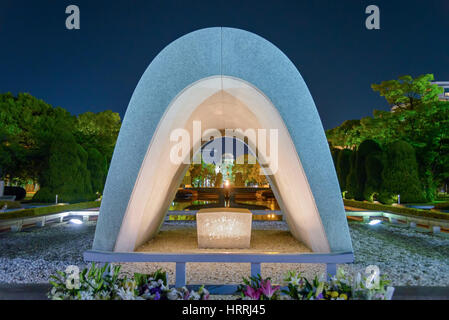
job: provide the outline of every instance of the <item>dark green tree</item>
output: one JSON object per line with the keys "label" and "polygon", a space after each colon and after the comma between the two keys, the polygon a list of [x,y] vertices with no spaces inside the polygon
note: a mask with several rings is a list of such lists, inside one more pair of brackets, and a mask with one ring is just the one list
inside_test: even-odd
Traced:
{"label": "dark green tree", "polygon": [[340,188],[342,192],[346,191],[346,180],[351,168],[351,160],[352,150],[348,149],[344,149],[339,152],[336,165],[336,169],[338,180],[339,180]]}
{"label": "dark green tree", "polygon": [[[380,157],[382,150],[377,142],[369,139],[362,142],[357,149],[355,169],[357,178],[356,187],[357,185],[357,191],[355,194],[355,200],[372,200],[372,195],[376,190],[375,182],[377,177],[372,176],[377,173],[373,172],[371,165],[375,162],[373,159],[369,159],[370,167],[370,176],[368,182],[367,165],[367,158],[373,158]],[[366,186],[369,189],[365,190]],[[380,171],[378,174],[380,175]]]}
{"label": "dark green tree", "polygon": [[393,106],[404,109],[413,110],[419,105],[423,103],[428,103],[437,102],[439,94],[443,93],[443,88],[431,83],[434,79],[434,74],[425,74],[414,78],[409,75],[399,77],[398,80],[392,80],[384,81],[379,84],[374,84],[371,86],[373,90],[378,92],[382,96]]}
{"label": "dark green tree", "polygon": [[350,169],[348,174],[346,178],[346,191],[345,198],[348,199],[356,199],[356,197],[361,193],[358,189],[357,177],[356,168],[356,159],[357,151],[353,151],[351,155],[350,160]]}
{"label": "dark green tree", "polygon": [[89,171],[91,179],[93,193],[97,193],[102,194],[106,178],[107,172],[107,163],[106,159],[97,149],[93,148],[89,148],[87,151],[88,155],[87,168]]}
{"label": "dark green tree", "polygon": [[400,195],[402,203],[413,202],[422,202],[427,200],[419,178],[417,161],[414,148],[408,143],[404,141],[396,141],[386,146],[385,161],[385,165],[382,174],[382,193],[383,193],[381,201],[387,202],[387,198],[393,199],[393,196]]}
{"label": "dark green tree", "polygon": [[54,202],[57,194],[59,202],[73,202],[93,200],[95,196],[90,178],[90,174],[87,168],[88,154],[80,145],[76,143],[75,139],[71,133],[62,129],[55,132],[55,136],[50,148],[48,160],[40,174],[39,180],[41,184],[41,189],[33,196],[33,201],[40,202]]}
{"label": "dark green tree", "polygon": [[103,155],[108,163],[111,161],[113,152],[120,128],[121,122],[119,114],[108,110],[99,113],[87,112],[76,117],[74,128],[74,134],[77,142],[83,146],[87,150],[90,148],[95,148]]}
{"label": "dark green tree", "polygon": [[[436,194],[437,187],[443,187],[449,183],[449,102],[443,101],[438,101],[438,94],[442,90],[431,83],[433,75],[426,75],[413,79],[409,76],[394,80],[387,81],[372,87],[377,91],[381,93],[394,108],[390,111],[374,110],[373,117],[366,117],[358,121],[346,121],[340,126],[327,131],[327,138],[336,146],[353,148],[359,146],[365,139],[371,139],[379,142],[382,147],[394,141],[403,140],[412,145],[416,152],[420,181],[429,201],[433,200]],[[379,160],[376,165],[380,165]]]}
{"label": "dark green tree", "polygon": [[382,182],[383,160],[383,153],[374,153],[369,155],[368,155],[365,161],[366,178],[364,190],[364,199],[372,202],[376,196],[377,200],[379,195],[381,191]]}

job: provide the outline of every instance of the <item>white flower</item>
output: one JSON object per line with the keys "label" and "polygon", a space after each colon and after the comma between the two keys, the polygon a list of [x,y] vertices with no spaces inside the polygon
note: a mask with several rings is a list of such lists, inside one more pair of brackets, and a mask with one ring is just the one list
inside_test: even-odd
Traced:
{"label": "white flower", "polygon": [[295,276],[291,276],[289,282],[288,280],[288,284],[291,284],[295,286],[298,286],[300,282],[300,278],[298,274],[293,275]]}
{"label": "white flower", "polygon": [[189,301],[190,300],[200,300],[200,295],[196,292],[193,290],[190,293]]}
{"label": "white flower", "polygon": [[80,300],[94,300],[94,298],[90,292],[86,291],[81,291],[80,294],[81,295]]}
{"label": "white flower", "polygon": [[209,291],[203,287],[201,292],[205,297],[206,295],[206,297],[210,295]]}
{"label": "white flower", "polygon": [[136,298],[136,297],[133,290],[123,289],[125,288],[121,288],[117,291],[117,295],[121,298],[119,299],[126,300],[135,300]]}
{"label": "white flower", "polygon": [[170,300],[177,300],[181,297],[183,296],[174,288],[172,288],[167,294],[167,298]]}
{"label": "white flower", "polygon": [[53,300],[63,300],[64,298],[64,294],[62,292],[56,291],[58,290],[54,287],[53,287],[50,293],[50,296],[49,297]]}
{"label": "white flower", "polygon": [[345,278],[345,272],[343,268],[341,267],[340,266],[337,270],[337,276],[336,274],[337,279],[341,279]]}

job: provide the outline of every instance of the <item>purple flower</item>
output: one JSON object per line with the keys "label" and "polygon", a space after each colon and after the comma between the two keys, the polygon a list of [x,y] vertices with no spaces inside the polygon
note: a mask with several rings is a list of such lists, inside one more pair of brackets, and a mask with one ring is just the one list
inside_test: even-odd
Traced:
{"label": "purple flower", "polygon": [[259,300],[261,293],[261,292],[258,288],[257,290],[251,287],[252,286],[247,286],[245,291],[244,292],[245,296],[246,296],[254,300]]}
{"label": "purple flower", "polygon": [[268,298],[270,299],[280,288],[280,286],[278,286],[272,287],[270,281],[271,280],[261,281],[261,288],[262,294],[263,294]]}
{"label": "purple flower", "polygon": [[156,292],[154,298],[154,300],[160,300],[161,297],[159,292]]}
{"label": "purple flower", "polygon": [[321,300],[324,299],[323,293],[320,293],[316,298],[317,300]]}
{"label": "purple flower", "polygon": [[150,289],[150,294],[156,294],[154,293],[160,294],[161,292],[161,288],[159,287],[155,287]]}

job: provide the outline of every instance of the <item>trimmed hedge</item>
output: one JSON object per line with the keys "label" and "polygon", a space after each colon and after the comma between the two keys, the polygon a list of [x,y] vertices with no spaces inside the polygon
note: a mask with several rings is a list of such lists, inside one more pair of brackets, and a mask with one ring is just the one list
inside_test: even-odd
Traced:
{"label": "trimmed hedge", "polygon": [[99,207],[101,203],[100,201],[92,201],[88,202],[85,202],[73,204],[63,205],[56,205],[44,207],[31,208],[10,212],[4,213],[0,213],[0,220],[15,219],[19,218],[34,217],[48,215],[62,212],[67,211],[75,210],[79,210]]}
{"label": "trimmed hedge", "polygon": [[438,203],[434,204],[434,209],[445,210],[449,210],[449,201],[447,202]]}
{"label": "trimmed hedge", "polygon": [[[418,203],[427,201],[425,192],[419,177],[418,163],[416,157],[416,152],[412,145],[404,141],[399,140],[386,146],[385,166],[382,172],[382,193],[391,195],[396,195],[400,194],[402,203]],[[382,203],[386,201],[381,198]]]}
{"label": "trimmed hedge", "polygon": [[21,208],[21,203],[17,201],[0,201],[0,208],[3,208],[3,205],[4,207],[6,203],[8,209],[14,209]]}
{"label": "trimmed hedge", "polygon": [[358,208],[370,210],[387,212],[400,214],[408,216],[424,217],[445,220],[449,220],[449,213],[435,211],[433,210],[426,210],[411,208],[400,206],[392,206],[374,203],[364,202],[344,199],[344,205]]}
{"label": "trimmed hedge", "polygon": [[340,186],[341,192],[346,191],[346,183],[347,177],[350,171],[351,165],[351,156],[353,152],[352,150],[346,149],[342,149],[338,154],[338,156],[336,164],[336,171]]}

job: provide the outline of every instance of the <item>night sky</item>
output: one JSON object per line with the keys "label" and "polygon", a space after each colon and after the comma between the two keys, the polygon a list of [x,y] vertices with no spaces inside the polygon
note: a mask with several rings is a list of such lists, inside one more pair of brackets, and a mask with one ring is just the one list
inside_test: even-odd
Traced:
{"label": "night sky", "polygon": [[[384,99],[370,89],[370,84],[408,74],[415,76],[425,73],[434,73],[436,79],[449,81],[449,0],[405,1],[400,0],[378,1],[339,0],[329,1],[230,1],[140,1],[28,0],[0,0],[0,92],[27,92],[55,106],[64,107],[74,114],[90,111],[96,112],[108,109],[118,112],[123,116],[133,91],[142,74],[155,56],[167,45],[182,35],[201,28],[217,26],[236,27],[256,33],[278,46],[296,65],[312,93],[325,128],[329,129],[348,119],[356,119],[372,114],[373,109],[388,109]],[[67,30],[65,26],[65,7],[71,4],[79,5],[81,13],[81,30]],[[381,13],[381,30],[366,30],[365,25],[365,8],[371,4],[379,5]]]}

